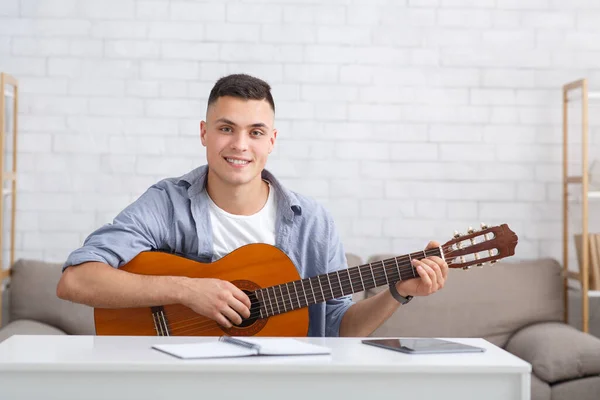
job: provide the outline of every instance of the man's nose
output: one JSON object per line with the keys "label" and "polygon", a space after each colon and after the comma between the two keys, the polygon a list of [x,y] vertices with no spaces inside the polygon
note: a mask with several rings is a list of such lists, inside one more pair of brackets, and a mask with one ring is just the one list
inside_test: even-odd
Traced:
{"label": "man's nose", "polygon": [[233,136],[232,147],[234,149],[240,151],[246,151],[248,148],[248,141],[249,139],[247,133],[242,131]]}

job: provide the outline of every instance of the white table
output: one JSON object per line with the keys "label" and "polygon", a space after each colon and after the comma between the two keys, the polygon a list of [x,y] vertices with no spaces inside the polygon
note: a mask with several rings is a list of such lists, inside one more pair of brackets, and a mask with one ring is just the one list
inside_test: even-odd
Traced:
{"label": "white table", "polygon": [[270,399],[287,400],[332,399],[388,400],[397,399],[487,399],[530,399],[530,381],[531,365],[482,339],[451,339],[459,342],[487,348],[485,353],[430,355],[409,355],[362,344],[359,338],[297,338],[332,348],[332,355],[283,357],[254,357],[202,360],[182,360],[149,348],[152,344],[214,341],[218,338],[200,337],[26,336],[16,335],[0,343],[0,399],[88,400],[103,399],[117,400],[186,399]]}

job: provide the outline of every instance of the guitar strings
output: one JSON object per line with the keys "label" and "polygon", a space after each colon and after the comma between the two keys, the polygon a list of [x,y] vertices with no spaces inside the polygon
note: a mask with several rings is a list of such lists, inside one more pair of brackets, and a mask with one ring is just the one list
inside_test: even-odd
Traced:
{"label": "guitar strings", "polygon": [[[168,324],[172,333],[184,333],[191,332],[190,328],[196,331],[200,331],[208,329],[213,329],[220,326],[217,322],[199,314],[197,317],[189,318]],[[389,275],[395,275],[397,272],[396,268],[401,266],[396,264],[395,260],[383,260],[369,264],[375,268],[382,268],[381,272],[373,273],[377,275],[374,282],[377,285],[374,287],[382,286],[388,283]],[[285,295],[281,296],[277,295],[267,304],[262,304],[268,315],[269,313],[267,305],[271,306],[271,310],[274,314],[276,306],[280,306],[278,312],[280,315],[282,306],[285,312],[287,312],[287,301]],[[348,289],[353,290],[353,285],[344,278],[344,282],[339,286],[342,293]],[[355,280],[358,275],[362,275],[357,267],[352,267],[353,269],[349,275],[351,280]],[[406,269],[406,267],[412,264],[402,265],[403,271],[400,271],[400,277],[402,277],[402,272],[407,272],[415,277],[413,272],[411,274],[412,269]],[[386,275],[383,271],[389,267],[392,267],[393,274]],[[181,314],[176,312],[168,314],[168,318],[171,322],[176,314]],[[249,318],[260,318],[260,313],[252,313]],[[304,301],[308,300],[309,294],[304,291]],[[318,301],[316,296],[312,298],[318,303],[324,302],[324,299]],[[199,320],[205,320],[199,324],[190,323]],[[398,257],[398,259],[404,258],[408,260],[408,256]],[[383,280],[385,281],[380,285],[377,280]],[[447,263],[449,266],[455,263],[451,261]],[[300,308],[307,307],[300,304]]]}
{"label": "guitar strings", "polygon": [[[180,327],[176,329],[171,330],[171,334],[180,335],[184,334],[189,335],[198,334],[208,330],[212,330],[218,328],[223,329],[216,321],[208,319],[205,316],[200,318],[193,318],[190,320],[205,319],[204,323],[196,324],[189,325],[185,327]],[[235,325],[232,327],[235,328]]]}
{"label": "guitar strings", "polygon": [[[397,272],[396,268],[403,268],[403,271],[400,271],[400,279],[395,281],[415,278],[417,274],[411,264],[401,266],[394,260],[382,260],[365,265],[370,265],[373,269],[382,268],[382,272],[377,272],[373,271],[373,275],[377,275],[374,280],[375,287],[382,286],[389,282],[388,277],[386,273],[388,268],[392,268],[390,275],[398,273]],[[273,289],[273,297],[270,299],[270,293],[264,298],[264,302],[262,302],[257,298],[259,302],[259,311],[251,313],[250,318],[261,318],[261,308],[260,303],[262,303],[262,308],[264,308],[266,315],[271,314],[275,315],[280,314],[282,309],[287,313],[287,305],[286,295],[282,295],[276,294],[275,289]],[[344,296],[344,292],[350,289],[350,292],[360,292],[353,290],[354,285],[349,281],[356,281],[358,285],[358,279],[363,276],[359,268],[362,266],[347,268],[348,279],[345,275],[338,275],[339,279],[333,281],[341,282],[341,285],[337,285],[343,293],[337,296],[332,291],[339,289],[332,287],[335,285],[327,285],[332,292],[333,298]],[[290,299],[290,310],[306,307],[308,304],[302,306],[301,295],[305,303],[308,303],[309,294],[314,292],[304,290],[304,284],[303,286],[301,294],[295,293],[297,302],[299,307],[295,308],[293,298],[291,293],[288,293],[287,299]],[[174,328],[184,322],[190,321],[198,318],[192,318],[170,323],[170,327]],[[185,311],[181,311],[179,312],[170,312],[167,319],[171,320],[178,314],[185,313],[190,313]],[[313,297],[313,302],[318,303],[325,302],[324,298],[317,300],[316,296]],[[411,259],[407,256],[402,256],[397,259],[405,258],[405,261]],[[383,283],[379,284],[378,280],[384,279]],[[404,275],[410,275],[403,278],[401,273],[404,272]],[[411,266],[410,270],[405,268]],[[286,291],[290,291],[289,290],[286,285]],[[274,313],[277,307],[278,312]],[[367,281],[372,279],[367,277]],[[360,286],[364,282],[361,280]],[[297,291],[297,287],[295,287],[295,291]],[[269,313],[269,305],[271,309]]]}
{"label": "guitar strings", "polygon": [[[337,274],[340,279],[334,278],[334,282],[339,282],[339,280],[343,280],[342,285],[344,285],[339,287],[343,294],[333,297],[339,297],[344,296],[343,292],[349,289],[353,289],[353,286],[348,279],[343,275],[339,275],[339,271],[344,274],[344,271],[349,271],[351,275],[355,275],[349,279],[353,281],[357,279],[357,285],[362,275],[359,268],[368,265],[372,268],[380,268],[385,267],[386,271],[390,267],[397,267],[406,268],[407,266],[411,266],[410,262],[406,265],[400,265],[393,259],[385,260],[377,261],[372,263],[359,266],[351,267],[347,269],[343,270],[339,270]],[[268,300],[271,295],[272,294],[267,291],[268,294],[264,297],[264,302],[261,302],[257,294],[256,296],[259,303],[263,303],[263,307],[267,314],[269,314],[268,305],[272,305],[272,312],[277,306],[280,312],[283,307],[285,313],[287,312],[286,308],[287,304],[286,295],[278,294],[275,291],[272,300]],[[301,303],[298,298],[304,298],[305,302],[312,291],[307,293],[304,289],[304,285],[302,282],[302,293],[298,294],[297,292],[298,288],[294,285],[294,293],[292,294],[286,284],[293,283],[294,282],[287,282],[289,283],[274,286],[286,285],[286,291],[290,292],[287,294],[288,299],[291,295],[290,305],[294,308],[294,303],[302,304]],[[397,257],[398,262],[408,261],[412,260],[412,255],[401,256]],[[433,254],[427,254],[427,251],[418,253],[423,253],[427,257],[433,255],[438,255],[434,252],[440,249],[437,248],[427,250]],[[179,314],[188,312],[184,310],[182,311],[169,313],[168,317],[170,318]],[[260,318],[260,305],[258,313],[251,314],[250,318]],[[337,290],[330,284],[330,280],[325,286],[331,290]],[[377,272],[378,277],[374,280],[376,284],[377,279],[381,278],[385,279],[386,277],[385,273],[379,277],[379,272]],[[415,268],[411,268],[413,275],[417,275],[414,269]],[[314,279],[315,277],[305,278],[306,279]],[[401,275],[399,280],[404,280]],[[367,276],[368,280],[372,280],[372,279]],[[320,300],[316,303],[324,301],[325,300]],[[296,301],[294,299],[294,295],[295,293]],[[324,289],[321,293],[325,293]],[[383,264],[384,261],[388,264]],[[395,273],[398,271],[391,271]],[[403,272],[409,271],[408,269]],[[380,286],[378,283],[376,286]],[[304,293],[303,297],[301,295]],[[316,280],[319,282],[319,279]],[[264,290],[265,288],[261,288]],[[414,278],[415,276],[411,277]]]}

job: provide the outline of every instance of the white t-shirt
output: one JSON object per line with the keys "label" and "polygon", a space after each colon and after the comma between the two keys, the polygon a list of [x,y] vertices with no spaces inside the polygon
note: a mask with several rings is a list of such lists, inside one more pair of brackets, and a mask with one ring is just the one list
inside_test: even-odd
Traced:
{"label": "white t-shirt", "polygon": [[276,201],[276,197],[274,191],[269,183],[269,194],[266,202],[262,209],[253,215],[236,215],[228,213],[217,206],[209,196],[209,211],[213,235],[213,262],[221,258],[236,249],[244,245],[252,243],[263,243],[275,245]]}

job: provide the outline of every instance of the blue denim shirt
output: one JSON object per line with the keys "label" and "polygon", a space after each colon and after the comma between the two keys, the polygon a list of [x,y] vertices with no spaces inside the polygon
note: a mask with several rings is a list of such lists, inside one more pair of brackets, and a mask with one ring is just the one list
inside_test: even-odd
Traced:
{"label": "blue denim shirt", "polygon": [[[65,263],[63,268],[91,261],[103,262],[117,268],[127,263],[142,251],[160,250],[187,255],[203,262],[214,262],[211,224],[208,209],[208,195],[205,189],[208,167],[204,165],[181,177],[165,179],[153,185],[135,201],[118,214],[112,223],[102,226],[87,237],[82,247],[72,252]],[[286,189],[267,170],[263,170],[262,177],[270,182],[277,196],[276,247],[286,253],[296,267],[301,278],[305,278],[347,268],[345,252],[332,218],[325,208],[313,200]],[[309,306],[309,336],[339,336],[339,326],[345,311],[353,304],[350,295],[340,298]]]}

